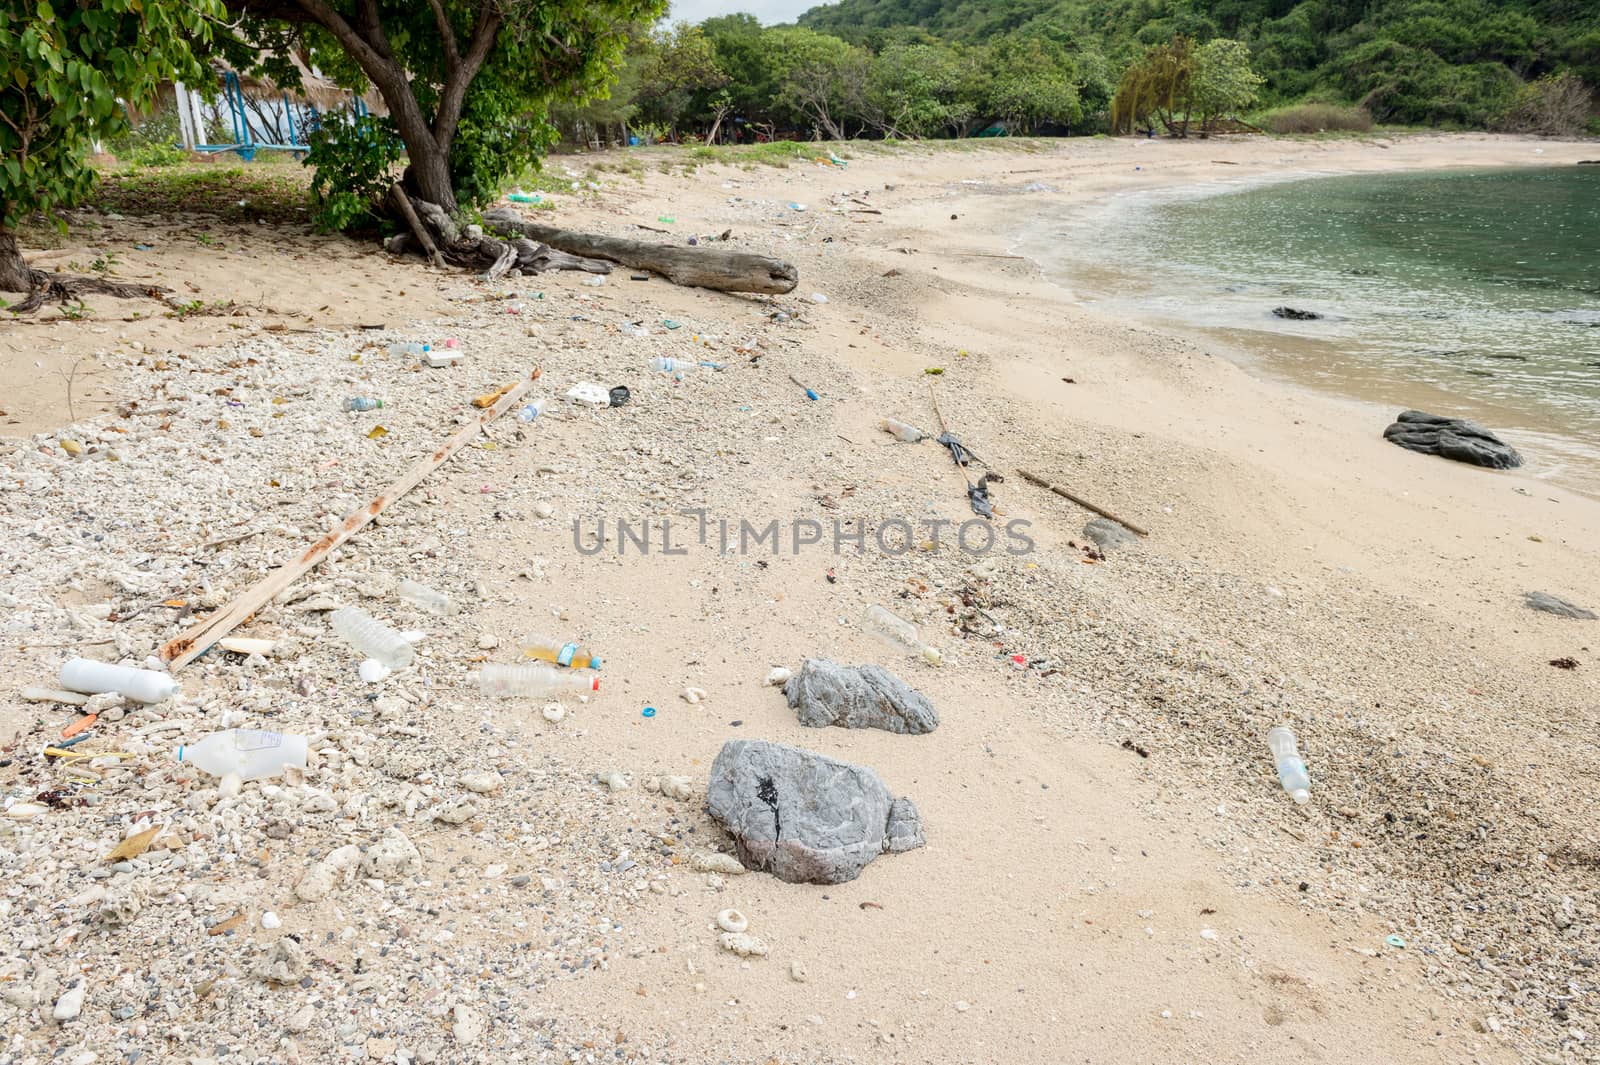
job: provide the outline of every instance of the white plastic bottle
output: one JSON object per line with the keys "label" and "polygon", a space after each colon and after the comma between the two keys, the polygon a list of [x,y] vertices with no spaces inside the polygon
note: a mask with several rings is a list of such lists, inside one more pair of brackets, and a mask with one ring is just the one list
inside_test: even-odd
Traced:
{"label": "white plastic bottle", "polygon": [[595,674],[580,673],[541,664],[518,665],[495,663],[485,663],[479,675],[479,688],[486,695],[499,698],[518,697],[536,697],[567,692],[598,692],[600,678]]}
{"label": "white plastic bottle", "polygon": [[1280,783],[1296,804],[1306,804],[1310,798],[1309,790],[1310,780],[1305,764],[1297,749],[1297,739],[1291,727],[1279,725],[1269,730],[1266,736],[1266,741],[1273,756]]}
{"label": "white plastic bottle", "polygon": [[65,690],[89,693],[117,692],[133,701],[150,704],[162,702],[178,692],[178,684],[171,675],[160,672],[78,658],[73,658],[63,665],[59,675],[59,684]]}
{"label": "white plastic bottle", "polygon": [[526,422],[532,422],[544,415],[549,408],[550,402],[549,397],[542,397],[525,405],[518,410],[516,416],[519,421]]}
{"label": "white plastic bottle", "polygon": [[309,742],[304,736],[265,731],[233,729],[212,734],[194,744],[178,746],[175,753],[178,762],[192,765],[215,777],[235,773],[244,781],[276,776],[289,767],[305,768]]}
{"label": "white plastic bottle", "polygon": [[885,418],[880,421],[880,428],[901,440],[910,443],[916,443],[926,438],[927,434],[918,428],[892,418]]}
{"label": "white plastic bottle", "polygon": [[436,615],[450,616],[458,612],[458,606],[447,595],[418,582],[403,578],[398,584],[397,591],[400,598],[421,609]]}
{"label": "white plastic bottle", "polygon": [[901,618],[879,605],[873,605],[868,608],[862,619],[862,629],[890,646],[909,654],[917,655],[933,665],[939,665],[942,660],[941,652],[921,641],[915,625]]}
{"label": "white plastic bottle", "polygon": [[358,651],[391,669],[399,669],[410,665],[414,658],[414,650],[409,642],[397,631],[356,607],[346,606],[334,611],[330,620],[335,633]]}
{"label": "white plastic bottle", "polygon": [[669,356],[656,356],[651,359],[650,368],[654,371],[670,373],[682,373],[694,371],[698,364],[696,360],[685,359]]}

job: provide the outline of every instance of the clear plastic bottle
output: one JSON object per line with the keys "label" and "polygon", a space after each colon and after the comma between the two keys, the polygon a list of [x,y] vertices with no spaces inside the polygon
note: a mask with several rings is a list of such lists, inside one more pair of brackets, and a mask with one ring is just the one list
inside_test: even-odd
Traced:
{"label": "clear plastic bottle", "polygon": [[304,736],[265,731],[233,729],[211,734],[197,743],[179,746],[174,753],[179,763],[191,764],[216,778],[233,772],[245,781],[276,776],[289,767],[305,768],[309,742]]}
{"label": "clear plastic bottle", "polygon": [[515,697],[540,697],[565,692],[598,692],[600,678],[593,674],[571,672],[548,665],[485,663],[479,675],[479,688],[485,695],[502,698]]}
{"label": "clear plastic bottle", "polygon": [[651,359],[650,368],[654,371],[670,373],[681,373],[693,371],[698,365],[696,360],[686,359],[669,356],[656,356]]}
{"label": "clear plastic bottle", "polygon": [[409,642],[397,631],[356,607],[346,606],[333,611],[330,620],[336,634],[355,649],[391,669],[399,669],[410,665],[414,658],[414,650]]}
{"label": "clear plastic bottle", "polygon": [[1268,730],[1266,741],[1273,756],[1280,783],[1296,804],[1306,804],[1309,800],[1310,778],[1304,762],[1297,749],[1297,738],[1292,729],[1287,726],[1280,725]]}
{"label": "clear plastic bottle", "polygon": [[549,408],[550,402],[549,397],[542,397],[537,400],[525,405],[517,411],[516,417],[520,422],[532,422],[544,415]]}
{"label": "clear plastic bottle", "polygon": [[73,658],[62,666],[59,676],[59,686],[69,691],[92,693],[118,692],[127,699],[142,703],[152,704],[164,701],[178,692],[178,684],[170,674],[156,671],[78,658]]}
{"label": "clear plastic bottle", "polygon": [[574,669],[589,669],[600,670],[601,659],[591,651],[572,642],[565,642],[538,636],[528,638],[522,645],[522,656],[526,659],[537,659]]}
{"label": "clear plastic bottle", "polygon": [[397,591],[401,599],[423,610],[436,615],[448,616],[457,613],[459,607],[447,595],[418,582],[403,578],[398,584]]}
{"label": "clear plastic bottle", "polygon": [[347,398],[344,402],[343,409],[348,412],[366,412],[381,408],[385,405],[382,399],[364,396],[354,396]]}
{"label": "clear plastic bottle", "polygon": [[927,438],[927,434],[920,429],[892,418],[885,418],[880,421],[880,428],[904,442],[915,443]]}
{"label": "clear plastic bottle", "polygon": [[918,655],[932,665],[938,665],[943,661],[941,652],[921,641],[916,626],[879,605],[873,605],[866,610],[861,623],[864,631],[891,646],[908,654]]}

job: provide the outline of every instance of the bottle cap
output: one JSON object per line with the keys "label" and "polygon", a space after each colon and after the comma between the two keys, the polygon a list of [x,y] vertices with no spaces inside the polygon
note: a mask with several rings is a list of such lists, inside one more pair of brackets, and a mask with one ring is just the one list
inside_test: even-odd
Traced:
{"label": "bottle cap", "polygon": [[589,690],[596,692],[599,690],[600,679],[598,677],[594,677],[591,681]]}
{"label": "bottle cap", "polygon": [[180,762],[180,763],[184,761],[184,752],[187,746],[181,745],[176,748],[175,755],[176,761]]}

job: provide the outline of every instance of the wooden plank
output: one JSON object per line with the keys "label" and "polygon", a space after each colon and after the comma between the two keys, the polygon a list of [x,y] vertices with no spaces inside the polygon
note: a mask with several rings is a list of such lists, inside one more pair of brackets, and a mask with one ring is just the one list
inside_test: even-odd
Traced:
{"label": "wooden plank", "polygon": [[506,411],[517,404],[541,374],[536,367],[528,378],[513,386],[480,415],[449,438],[443,445],[414,464],[407,472],[357,512],[346,518],[339,528],[322,537],[291,562],[284,564],[205,619],[163,645],[158,654],[172,672],[177,672],[254,614],[373,520],[375,516],[411,490]]}

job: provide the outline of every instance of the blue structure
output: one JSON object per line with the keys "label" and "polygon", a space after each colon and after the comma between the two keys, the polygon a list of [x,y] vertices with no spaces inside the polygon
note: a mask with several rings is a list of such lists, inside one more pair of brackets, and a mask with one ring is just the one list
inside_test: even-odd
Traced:
{"label": "blue structure", "polygon": [[[302,109],[291,101],[286,91],[282,95],[282,108],[288,131],[288,143],[255,140],[241,84],[235,71],[226,71],[223,76],[223,95],[227,102],[234,135],[234,142],[226,144],[196,144],[194,150],[208,153],[235,152],[245,161],[252,161],[257,151],[266,150],[289,151],[303,157],[309,148],[308,135],[318,125],[320,116],[315,104],[306,103]],[[360,95],[352,94],[351,108],[356,117],[365,117],[370,111]]]}

